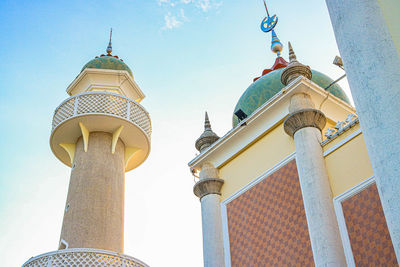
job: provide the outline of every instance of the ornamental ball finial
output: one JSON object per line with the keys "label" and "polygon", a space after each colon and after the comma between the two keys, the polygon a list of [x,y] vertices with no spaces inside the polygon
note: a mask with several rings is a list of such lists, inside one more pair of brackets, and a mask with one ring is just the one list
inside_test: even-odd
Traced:
{"label": "ornamental ball finial", "polygon": [[278,57],[279,57],[283,49],[283,44],[282,44],[277,36],[276,32],[273,29],[272,31],[272,35],[271,48],[272,52],[276,53]]}

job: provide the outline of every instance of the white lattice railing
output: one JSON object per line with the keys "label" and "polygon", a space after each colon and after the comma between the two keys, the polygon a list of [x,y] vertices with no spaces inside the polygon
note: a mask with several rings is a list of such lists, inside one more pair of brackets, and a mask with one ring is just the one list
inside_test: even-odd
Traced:
{"label": "white lattice railing", "polygon": [[132,257],[126,255],[104,250],[79,248],[67,249],[50,252],[32,258],[25,262],[22,267],[45,267],[78,266],[87,267],[91,266],[110,267],[148,267],[148,265]]}
{"label": "white lattice railing", "polygon": [[52,124],[52,131],[62,122],[73,117],[92,114],[98,114],[114,116],[125,119],[134,123],[144,130],[150,139],[151,133],[151,121],[148,112],[138,103],[126,97],[114,93],[104,92],[97,92],[93,91],[91,92],[87,92],[75,95],[65,100],[55,111]]}

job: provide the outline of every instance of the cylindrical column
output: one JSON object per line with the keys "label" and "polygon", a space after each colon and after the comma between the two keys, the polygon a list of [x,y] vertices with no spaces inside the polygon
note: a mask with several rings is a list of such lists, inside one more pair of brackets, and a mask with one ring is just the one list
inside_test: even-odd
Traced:
{"label": "cylindrical column", "polygon": [[203,241],[203,249],[204,267],[224,267],[224,249],[222,231],[222,223],[220,203],[220,191],[224,181],[218,178],[218,170],[213,167],[211,163],[204,163],[200,175],[200,181],[195,184],[194,189],[195,195],[199,197],[201,202],[202,221]]}
{"label": "cylindrical column", "polygon": [[332,195],[322,149],[321,144],[321,131],[326,123],[325,117],[321,111],[315,109],[311,99],[307,94],[297,94],[292,97],[289,109],[291,113],[284,123],[285,131],[294,138],[296,150],[296,160],[300,183],[313,253],[314,261],[316,266],[346,266],[346,262],[332,199]]}
{"label": "cylindrical column", "polygon": [[[364,138],[375,177],[387,223],[397,257],[400,259],[400,152],[399,126],[400,122],[400,58],[392,37],[387,26],[378,0],[326,0],[337,42],[345,67],[350,87],[362,128]],[[394,9],[398,8],[396,1],[392,1]],[[392,26],[399,24],[400,20],[397,15],[397,24],[393,22]]]}
{"label": "cylindrical column", "polygon": [[60,240],[61,248],[63,241],[67,243],[69,248],[93,248],[109,250],[122,253],[123,251],[123,228],[124,206],[124,145],[122,141],[118,140],[114,154],[111,153],[112,135],[108,133],[100,132],[94,132],[89,135],[88,151],[85,152],[82,138],[79,139],[76,145],[75,156],[70,181]]}

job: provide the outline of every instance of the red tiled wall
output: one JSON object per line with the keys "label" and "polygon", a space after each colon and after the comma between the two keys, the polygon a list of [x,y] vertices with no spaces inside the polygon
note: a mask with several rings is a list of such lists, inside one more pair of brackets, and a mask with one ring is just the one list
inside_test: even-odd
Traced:
{"label": "red tiled wall", "polygon": [[372,266],[376,267],[381,266],[398,266],[395,254],[380,201],[379,195],[375,183],[359,193],[342,202],[342,206],[351,245],[356,266]]}
{"label": "red tiled wall", "polygon": [[314,266],[313,258],[300,186],[298,179],[298,174],[295,159],[229,203],[227,207],[231,260],[232,267],[301,266]]}

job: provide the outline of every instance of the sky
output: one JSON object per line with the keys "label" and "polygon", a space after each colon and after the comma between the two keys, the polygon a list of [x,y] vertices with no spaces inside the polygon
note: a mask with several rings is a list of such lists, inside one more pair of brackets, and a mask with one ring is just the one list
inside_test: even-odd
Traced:
{"label": "sky", "polygon": [[[0,256],[4,266],[20,266],[31,257],[57,249],[68,188],[70,169],[55,158],[49,147],[52,116],[56,107],[67,97],[66,88],[79,73],[83,65],[95,57],[105,52],[108,43],[109,29],[113,27],[113,53],[123,59],[131,68],[136,82],[147,96],[141,103],[150,113],[153,129],[151,155],[139,168],[126,173],[125,200],[125,254],[138,258],[151,266],[202,266],[202,241],[200,203],[192,191],[194,181],[187,164],[196,154],[194,143],[203,130],[204,112],[208,112],[214,132],[222,137],[232,126],[232,113],[237,101],[255,77],[260,76],[262,70],[273,65],[276,56],[270,51],[271,35],[260,31],[260,23],[266,14],[261,0],[125,0],[15,1],[1,0],[0,5],[0,47],[1,51],[0,70],[0,170]],[[336,79],[344,72],[332,64],[334,57],[339,54],[324,0],[268,0],[269,11],[279,16],[276,32],[284,45],[283,57],[287,59],[287,42],[291,41],[299,61]],[[351,99],[346,79],[339,82]]]}

